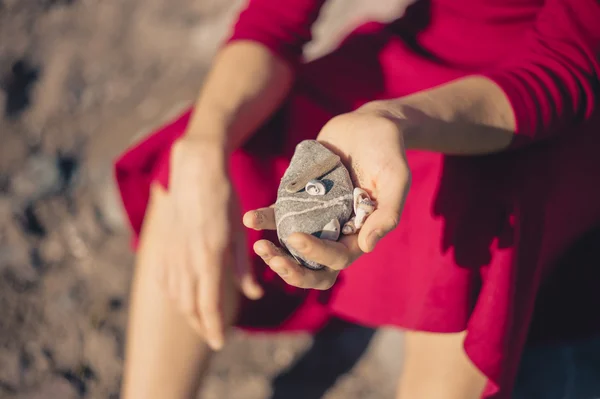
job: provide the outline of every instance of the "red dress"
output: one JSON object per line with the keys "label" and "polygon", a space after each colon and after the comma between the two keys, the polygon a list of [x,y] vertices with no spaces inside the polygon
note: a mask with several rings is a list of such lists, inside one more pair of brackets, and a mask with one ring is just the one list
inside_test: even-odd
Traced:
{"label": "red dress", "polygon": [[[468,331],[464,350],[490,380],[484,397],[509,397],[525,340],[569,339],[600,332],[600,245],[587,250],[584,257],[568,251],[588,233],[600,226],[600,111],[597,106],[600,89],[600,3],[596,0],[421,0],[410,7],[402,18],[389,24],[369,23],[357,28],[333,53],[308,64],[301,61],[302,46],[311,38],[310,30],[323,0],[252,0],[239,18],[230,40],[252,40],[260,42],[298,68],[297,84],[284,107],[231,158],[232,177],[245,211],[274,203],[277,186],[298,141],[315,137],[325,122],[335,114],[351,111],[367,101],[404,96],[466,75],[479,74],[493,79],[509,96],[518,123],[514,148],[496,155],[461,157],[414,151],[407,155],[414,179],[399,227],[380,242],[376,252],[362,257],[341,275],[333,289],[323,292],[302,290],[287,286],[255,257],[255,264],[268,295],[258,302],[245,302],[239,325],[252,330],[318,330],[333,315],[371,326],[392,326],[436,332]],[[116,175],[133,230],[138,233],[144,217],[150,181],[157,180],[167,187],[169,147],[185,129],[189,112],[125,153],[116,163]],[[248,248],[263,234],[249,231]]]}

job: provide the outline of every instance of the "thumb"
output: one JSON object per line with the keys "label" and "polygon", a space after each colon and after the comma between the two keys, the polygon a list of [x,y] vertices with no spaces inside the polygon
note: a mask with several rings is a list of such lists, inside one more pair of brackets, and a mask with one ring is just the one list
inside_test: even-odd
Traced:
{"label": "thumb", "polygon": [[238,287],[243,294],[248,298],[252,300],[260,299],[265,294],[262,288],[256,280],[252,266],[249,261],[245,237],[242,231],[238,230],[237,234],[235,235],[234,252],[233,256],[235,280]]}
{"label": "thumb", "polygon": [[389,169],[389,173],[383,174],[380,178],[377,185],[380,189],[376,191],[377,209],[367,218],[363,226],[359,232],[358,240],[360,248],[364,252],[372,252],[379,240],[397,227],[400,221],[400,218],[409,189],[411,180],[411,174],[407,164],[398,160],[396,167]]}
{"label": "thumb", "polygon": [[379,241],[382,238],[398,226],[400,218],[400,209],[396,210],[392,208],[378,208],[368,217],[359,232],[358,241],[360,249],[365,253],[372,252]]}

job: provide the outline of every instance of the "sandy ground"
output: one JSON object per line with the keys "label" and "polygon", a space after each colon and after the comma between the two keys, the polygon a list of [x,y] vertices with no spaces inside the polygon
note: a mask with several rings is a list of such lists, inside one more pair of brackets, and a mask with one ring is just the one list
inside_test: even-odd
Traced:
{"label": "sandy ground", "polygon": [[[239,0],[0,0],[0,228],[0,398],[55,399],[86,398],[117,398],[123,357],[124,331],[133,258],[128,248],[128,234],[110,175],[111,161],[124,147],[192,103],[215,50],[239,7]],[[375,331],[351,325],[343,335],[248,336],[237,332],[230,346],[217,356],[199,396],[206,399],[321,398],[391,398],[402,355],[401,336],[397,331]],[[306,51],[313,58],[331,48],[349,27],[364,19],[389,19],[403,12],[397,1],[340,0],[329,3],[315,29],[315,42]]]}

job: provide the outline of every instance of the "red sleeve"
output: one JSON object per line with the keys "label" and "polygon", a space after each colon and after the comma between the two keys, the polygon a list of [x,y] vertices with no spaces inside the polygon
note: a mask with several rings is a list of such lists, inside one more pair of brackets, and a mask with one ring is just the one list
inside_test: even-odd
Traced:
{"label": "red sleeve", "polygon": [[325,0],[249,0],[247,5],[241,12],[235,25],[232,34],[227,42],[238,40],[252,40],[262,44],[279,56],[293,64],[297,64],[301,59],[304,45],[312,39],[311,28],[316,19]]}
{"label": "red sleeve", "polygon": [[576,125],[590,118],[597,107],[600,94],[600,0],[547,0],[540,12],[534,25],[524,38],[523,44],[515,51],[515,55],[497,70],[484,74],[503,89],[512,105],[517,123],[517,134],[515,143],[535,140],[553,135],[568,126]]}

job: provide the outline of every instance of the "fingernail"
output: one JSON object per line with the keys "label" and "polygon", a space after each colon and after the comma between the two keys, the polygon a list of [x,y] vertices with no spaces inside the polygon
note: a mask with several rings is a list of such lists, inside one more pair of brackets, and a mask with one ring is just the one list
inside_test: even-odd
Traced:
{"label": "fingernail", "polygon": [[256,251],[256,252],[261,258],[265,259],[267,256],[267,254],[265,252],[261,251]]}
{"label": "fingernail", "polygon": [[261,257],[262,258],[266,257],[267,253],[262,249],[255,246],[254,249],[255,253]]}
{"label": "fingernail", "polygon": [[378,231],[373,231],[369,236],[367,240],[368,244],[368,247],[370,251],[374,250],[375,247],[379,240],[383,237],[383,233],[381,231],[377,230]]}

